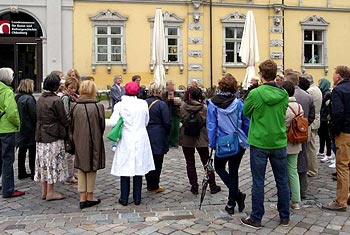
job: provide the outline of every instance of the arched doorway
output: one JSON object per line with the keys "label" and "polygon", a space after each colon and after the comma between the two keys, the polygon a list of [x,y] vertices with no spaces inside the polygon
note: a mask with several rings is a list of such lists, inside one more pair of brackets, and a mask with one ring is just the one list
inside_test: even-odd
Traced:
{"label": "arched doorway", "polygon": [[33,17],[26,13],[22,12],[14,13],[8,12],[0,15],[0,67],[11,67],[15,72],[15,77],[12,85],[15,89],[17,87],[21,79],[29,78],[34,80],[35,84],[35,91],[37,92],[41,91],[42,75],[42,38],[41,40],[42,30],[38,22]]}

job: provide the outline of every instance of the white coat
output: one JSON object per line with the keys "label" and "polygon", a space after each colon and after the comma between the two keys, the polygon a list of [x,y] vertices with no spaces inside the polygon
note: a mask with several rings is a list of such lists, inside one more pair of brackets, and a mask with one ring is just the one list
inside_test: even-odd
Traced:
{"label": "white coat", "polygon": [[124,121],[121,140],[117,144],[111,170],[111,174],[117,176],[127,176],[144,175],[150,171],[155,169],[151,147],[146,127],[149,121],[149,112],[147,103],[145,100],[139,99],[135,96],[126,96],[122,96],[122,101],[117,103],[114,108],[114,111],[110,119],[110,123],[113,127],[117,122],[121,115]]}

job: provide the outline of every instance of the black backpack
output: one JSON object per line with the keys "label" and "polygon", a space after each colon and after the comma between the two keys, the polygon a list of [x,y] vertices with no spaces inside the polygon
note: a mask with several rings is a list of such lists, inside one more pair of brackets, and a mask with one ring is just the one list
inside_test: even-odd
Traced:
{"label": "black backpack", "polygon": [[194,137],[198,137],[200,135],[201,129],[204,125],[202,122],[202,118],[200,117],[199,117],[198,113],[201,109],[195,112],[190,112],[188,117],[187,118],[184,123],[184,134],[188,136]]}

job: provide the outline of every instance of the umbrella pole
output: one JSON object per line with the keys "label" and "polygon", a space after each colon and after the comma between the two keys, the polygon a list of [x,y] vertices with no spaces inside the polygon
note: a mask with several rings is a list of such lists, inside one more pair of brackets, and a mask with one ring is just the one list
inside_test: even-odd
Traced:
{"label": "umbrella pole", "polygon": [[210,20],[210,87],[213,87],[213,57],[212,40],[212,0],[210,0],[210,5],[209,5],[210,7],[209,12],[210,10],[209,14]]}

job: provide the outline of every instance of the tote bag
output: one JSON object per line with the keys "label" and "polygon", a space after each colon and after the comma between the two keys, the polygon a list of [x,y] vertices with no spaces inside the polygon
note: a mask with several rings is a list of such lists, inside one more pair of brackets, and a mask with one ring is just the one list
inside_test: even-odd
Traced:
{"label": "tote bag", "polygon": [[108,134],[107,137],[108,139],[114,142],[118,142],[122,137],[122,130],[123,124],[124,122],[122,117],[120,115],[120,117],[117,122],[116,124]]}

